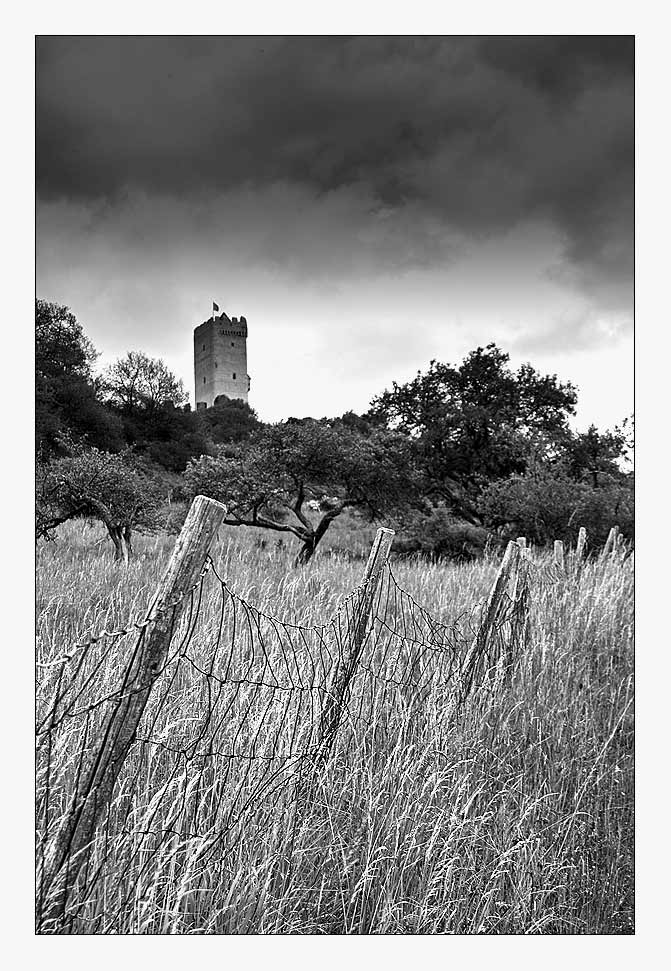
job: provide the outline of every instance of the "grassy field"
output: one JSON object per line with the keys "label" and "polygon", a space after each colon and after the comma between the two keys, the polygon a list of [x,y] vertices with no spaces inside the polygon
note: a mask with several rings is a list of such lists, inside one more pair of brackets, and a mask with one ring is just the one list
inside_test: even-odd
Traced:
{"label": "grassy field", "polygon": [[[475,690],[458,714],[450,717],[439,689],[423,698],[422,711],[400,709],[371,732],[349,732],[296,807],[288,798],[273,810],[244,818],[232,851],[207,859],[186,828],[190,780],[176,780],[168,757],[147,756],[141,746],[130,755],[134,766],[121,786],[128,839],[169,820],[174,837],[151,854],[139,843],[133,866],[118,865],[96,888],[73,929],[141,933],[275,933],[388,934],[633,933],[633,566],[630,560],[618,564],[587,563],[579,578],[554,578],[545,570],[532,571],[529,640],[503,692]],[[102,627],[120,627],[143,614],[175,541],[172,537],[137,538],[137,556],[126,571],[115,564],[100,528],[74,523],[62,528],[57,542],[41,545],[37,553],[37,660],[45,665]],[[225,529],[212,555],[220,571],[240,597],[281,621],[313,626],[329,618],[359,581],[374,529],[351,535],[337,529],[309,567],[291,570],[293,547],[268,533]],[[461,630],[489,589],[498,565],[494,558],[469,565],[434,564],[405,560],[391,564],[398,584],[440,622]],[[175,736],[196,716],[203,697],[181,673],[171,685],[165,733]],[[123,658],[107,660],[90,695],[103,694],[120,675]],[[57,754],[67,775],[67,753],[78,729],[74,719],[71,737],[63,736]],[[214,602],[203,607],[205,623],[217,616]],[[64,809],[66,788],[50,798]]]}

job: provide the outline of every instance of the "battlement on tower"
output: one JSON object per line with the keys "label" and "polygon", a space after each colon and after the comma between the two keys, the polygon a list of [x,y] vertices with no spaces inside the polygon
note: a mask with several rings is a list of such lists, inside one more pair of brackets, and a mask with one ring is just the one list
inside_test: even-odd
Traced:
{"label": "battlement on tower", "polygon": [[219,316],[214,316],[194,329],[195,400],[197,409],[212,407],[216,399],[222,395],[247,402],[250,385],[250,380],[247,370],[247,346],[248,327],[245,316],[229,318],[223,311]]}

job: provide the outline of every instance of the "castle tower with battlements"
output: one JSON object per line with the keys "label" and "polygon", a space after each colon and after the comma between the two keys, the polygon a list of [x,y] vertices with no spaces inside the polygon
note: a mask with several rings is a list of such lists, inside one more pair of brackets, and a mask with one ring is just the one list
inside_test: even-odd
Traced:
{"label": "castle tower with battlements", "polygon": [[212,407],[220,395],[248,402],[250,380],[247,370],[247,353],[246,344],[248,331],[246,317],[230,318],[223,311],[220,316],[214,316],[194,329],[195,400],[197,409]]}

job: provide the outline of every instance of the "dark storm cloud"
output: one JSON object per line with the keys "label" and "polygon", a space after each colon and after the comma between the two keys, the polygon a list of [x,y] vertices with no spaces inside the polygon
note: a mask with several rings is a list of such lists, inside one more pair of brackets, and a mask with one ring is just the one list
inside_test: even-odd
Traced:
{"label": "dark storm cloud", "polygon": [[183,198],[280,183],[308,188],[315,198],[351,187],[373,200],[373,211],[412,205],[467,233],[488,234],[536,217],[550,221],[565,237],[566,255],[577,283],[588,289],[627,279],[631,273],[633,217],[633,40],[625,37],[429,38],[121,38],[39,38],[37,50],[37,186],[42,199],[114,199],[128,189]]}
{"label": "dark storm cloud", "polygon": [[484,59],[492,65],[536,88],[548,97],[558,101],[569,100],[579,94],[582,88],[591,83],[609,81],[618,76],[626,80],[631,78],[634,64],[634,37],[610,36],[527,36],[523,37],[492,37],[482,40],[481,49]]}
{"label": "dark storm cloud", "polygon": [[442,73],[453,71],[460,45],[430,41],[318,38],[193,38],[43,38],[38,45],[38,186],[42,194],[86,197],[115,192],[127,185],[178,193],[211,187],[228,189],[242,182],[296,181],[324,191],[362,180],[373,182],[382,196],[401,180],[404,163],[433,154],[449,126],[454,130],[483,128],[491,114],[475,97],[452,100],[432,89]]}

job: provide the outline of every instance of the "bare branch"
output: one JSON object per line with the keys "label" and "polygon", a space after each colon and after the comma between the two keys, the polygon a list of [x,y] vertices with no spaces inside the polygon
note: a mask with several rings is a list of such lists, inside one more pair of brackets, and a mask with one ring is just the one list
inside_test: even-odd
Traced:
{"label": "bare branch", "polygon": [[271,530],[283,532],[290,532],[303,540],[307,538],[304,531],[290,524],[279,524],[272,520],[256,515],[249,519],[245,519],[238,517],[231,519],[227,518],[223,521],[226,525],[237,526],[246,526],[271,529]]}

